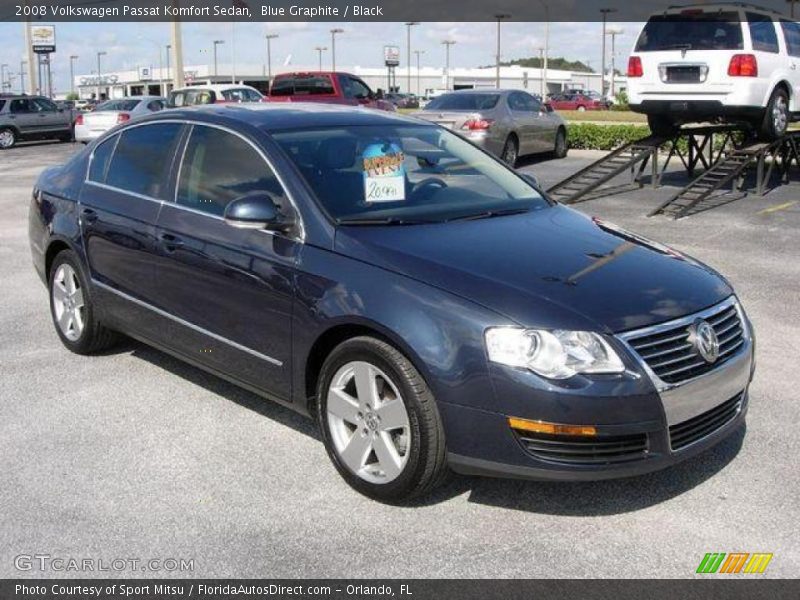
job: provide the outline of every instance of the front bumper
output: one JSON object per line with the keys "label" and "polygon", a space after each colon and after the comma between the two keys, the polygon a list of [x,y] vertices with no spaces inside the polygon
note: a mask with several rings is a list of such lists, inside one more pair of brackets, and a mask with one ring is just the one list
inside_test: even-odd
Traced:
{"label": "front bumper", "polygon": [[[494,412],[458,405],[439,403],[448,438],[449,462],[452,470],[464,474],[546,480],[600,480],[643,474],[669,467],[712,447],[738,430],[744,421],[749,402],[748,389],[755,370],[754,353],[755,341],[749,321],[734,299],[730,298],[712,309],[668,323],[669,329],[697,318],[709,317],[735,305],[741,316],[743,344],[740,349],[716,368],[679,384],[664,384],[632,350],[623,360],[636,359],[645,375],[636,383],[612,385],[610,381],[572,389],[537,390],[532,387],[533,377],[517,370],[512,375],[517,379],[495,373],[494,384],[498,399],[503,399],[503,412]],[[594,426],[597,436],[558,436],[512,430],[508,421],[509,417],[560,424]],[[618,338],[623,345],[628,343],[624,334]],[[593,387],[603,390],[602,394],[593,395]]]}

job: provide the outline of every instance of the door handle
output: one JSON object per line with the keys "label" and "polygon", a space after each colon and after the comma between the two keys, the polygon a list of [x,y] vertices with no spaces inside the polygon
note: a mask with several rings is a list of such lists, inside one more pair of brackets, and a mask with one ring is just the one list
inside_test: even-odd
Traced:
{"label": "door handle", "polygon": [[171,234],[161,234],[159,239],[163,247],[169,252],[173,252],[179,248],[183,246],[183,241],[179,238]]}
{"label": "door handle", "polygon": [[81,213],[84,221],[88,223],[92,223],[97,221],[98,217],[97,212],[93,210],[88,208],[84,208]]}

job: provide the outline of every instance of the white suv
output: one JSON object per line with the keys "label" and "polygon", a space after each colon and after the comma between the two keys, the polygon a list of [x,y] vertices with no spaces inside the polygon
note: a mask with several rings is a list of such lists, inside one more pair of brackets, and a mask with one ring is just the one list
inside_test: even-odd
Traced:
{"label": "white suv", "polygon": [[773,12],[745,4],[704,4],[671,8],[652,16],[642,30],[628,63],[628,91],[631,110],[646,114],[653,133],[663,135],[673,133],[680,124],[701,121],[721,121],[748,124],[764,139],[773,140],[785,134],[789,122],[800,109],[800,24]]}

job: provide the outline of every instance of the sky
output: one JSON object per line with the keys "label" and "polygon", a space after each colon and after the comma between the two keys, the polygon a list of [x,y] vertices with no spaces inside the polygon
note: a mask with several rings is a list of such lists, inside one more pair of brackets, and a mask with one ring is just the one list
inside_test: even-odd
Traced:
{"label": "sky", "polygon": [[[401,48],[401,64],[406,62],[406,27],[401,23],[337,23],[307,22],[255,23],[236,23],[236,64],[262,64],[266,62],[265,33],[276,33],[280,37],[272,41],[272,65],[282,65],[287,61],[296,66],[314,66],[318,63],[317,46],[330,46],[330,29],[335,26],[346,30],[336,38],[336,67],[377,67],[383,65],[383,45],[394,44]],[[57,52],[52,57],[54,91],[60,94],[69,90],[69,55],[78,55],[75,74],[87,74],[96,69],[96,52],[102,50],[108,53],[102,59],[102,71],[106,73],[146,66],[158,67],[160,50],[170,43],[170,23],[58,23],[56,27]],[[490,65],[495,63],[496,23],[435,22],[421,24],[412,28],[412,50],[424,50],[420,65],[443,68],[446,52],[440,41],[448,38],[457,42],[451,49],[451,67],[470,67]],[[550,23],[550,56],[582,61],[599,71],[601,58],[602,25],[598,22],[558,23]],[[213,63],[212,39],[226,40],[218,49],[219,64],[232,62],[231,23],[183,23],[184,62],[186,66]],[[540,55],[538,49],[544,45],[545,24],[510,22],[502,25],[502,59],[507,60]],[[9,64],[16,78],[24,48],[22,23],[1,22],[0,27],[0,63]],[[629,51],[641,26],[634,22],[608,25],[623,31],[617,38],[617,68],[624,70]],[[323,68],[330,68],[330,51],[324,54]],[[14,91],[18,90],[18,80],[14,81]]]}

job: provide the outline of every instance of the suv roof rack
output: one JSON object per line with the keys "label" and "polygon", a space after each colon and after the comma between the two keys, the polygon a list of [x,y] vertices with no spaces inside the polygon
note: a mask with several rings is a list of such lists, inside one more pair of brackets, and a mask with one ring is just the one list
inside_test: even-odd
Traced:
{"label": "suv roof rack", "polygon": [[697,2],[689,4],[673,5],[668,6],[665,12],[670,10],[695,8],[699,9],[732,7],[739,8],[748,8],[784,17],[788,16],[775,10],[754,4],[745,2],[716,2],[704,3]]}

